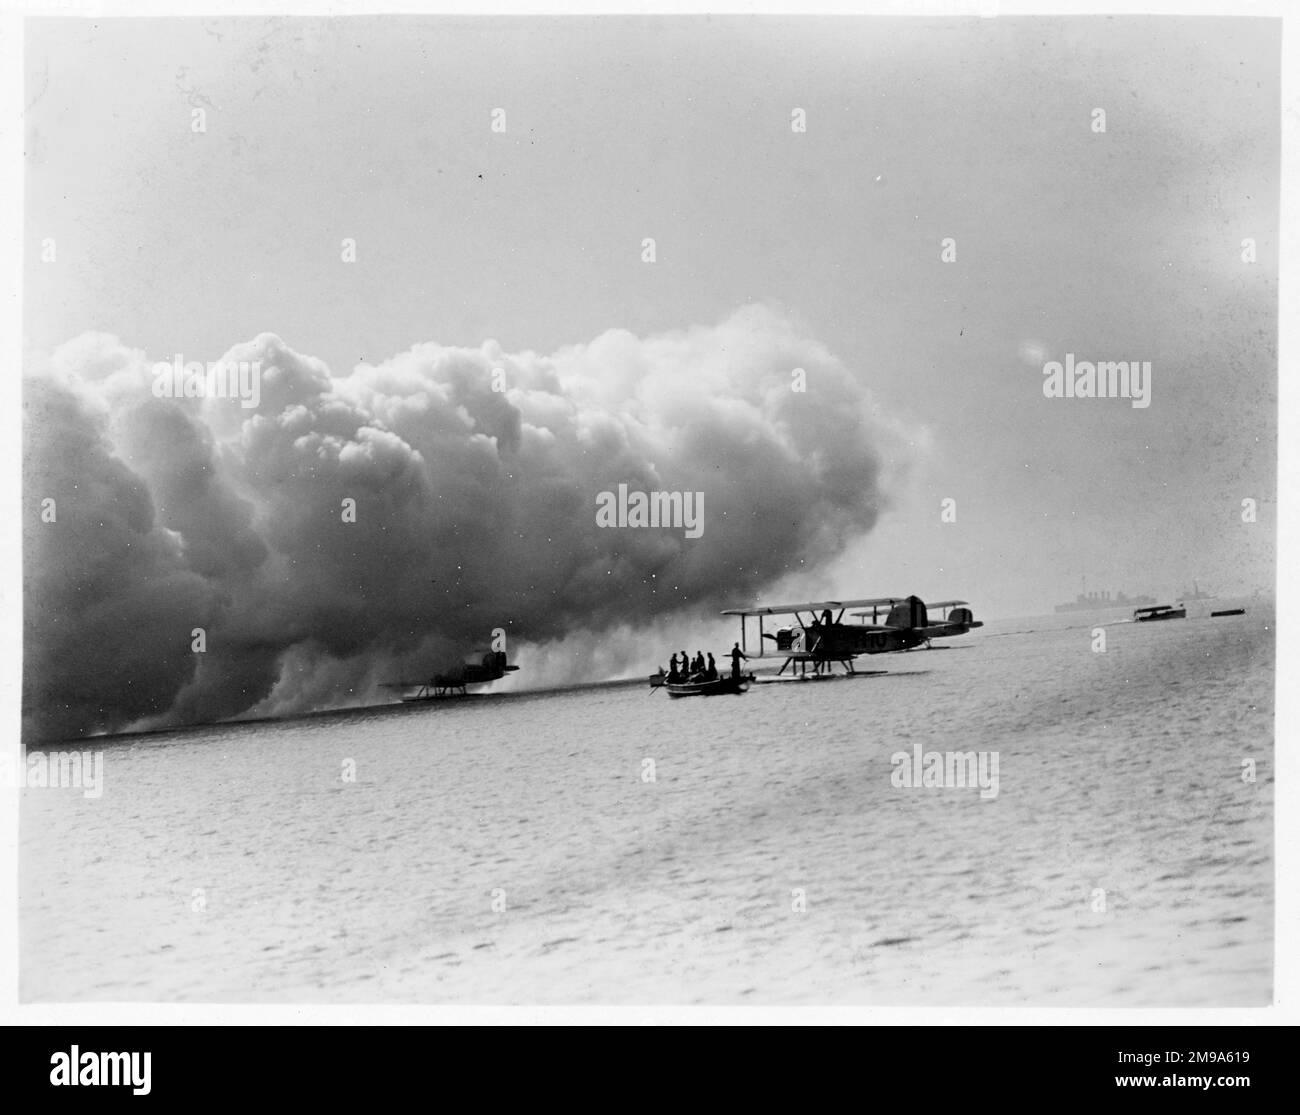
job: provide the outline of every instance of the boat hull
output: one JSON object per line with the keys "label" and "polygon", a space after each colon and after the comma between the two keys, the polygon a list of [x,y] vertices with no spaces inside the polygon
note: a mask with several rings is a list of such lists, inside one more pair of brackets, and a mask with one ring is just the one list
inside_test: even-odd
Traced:
{"label": "boat hull", "polygon": [[1136,617],[1136,622],[1153,622],[1165,620],[1180,619],[1186,619],[1186,609],[1170,609],[1172,610]]}
{"label": "boat hull", "polygon": [[726,677],[704,682],[670,683],[664,684],[670,696],[674,698],[695,696],[738,695],[747,692],[750,679]]}

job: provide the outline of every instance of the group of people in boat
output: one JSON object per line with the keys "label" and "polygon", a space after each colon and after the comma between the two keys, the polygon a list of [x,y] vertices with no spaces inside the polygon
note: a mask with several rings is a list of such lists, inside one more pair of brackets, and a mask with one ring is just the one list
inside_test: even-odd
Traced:
{"label": "group of people in boat", "polygon": [[[680,655],[672,654],[670,661],[670,667],[665,680],[669,683],[680,683],[714,681],[719,679],[720,675],[713,654],[700,651],[692,658],[683,650]],[[735,643],[730,654],[732,660],[731,677],[738,679],[741,675],[740,662],[747,657]]]}

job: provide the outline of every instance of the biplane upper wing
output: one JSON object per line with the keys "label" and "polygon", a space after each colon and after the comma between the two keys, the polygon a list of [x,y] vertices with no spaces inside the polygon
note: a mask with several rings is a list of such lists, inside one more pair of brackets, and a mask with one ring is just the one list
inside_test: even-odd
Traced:
{"label": "biplane upper wing", "polygon": [[848,608],[893,605],[904,601],[905,597],[888,597],[886,598],[870,598],[847,600],[827,600],[779,605],[757,606],[746,608],[729,609],[722,611],[721,615],[746,616],[755,616],[793,614],[804,611],[817,611],[826,609],[839,610]]}
{"label": "biplane upper wing", "polygon": [[[962,600],[950,600],[933,602],[925,601],[926,610],[945,609],[957,606],[967,606],[969,602]],[[850,614],[860,617],[872,616],[875,612],[859,611]]]}

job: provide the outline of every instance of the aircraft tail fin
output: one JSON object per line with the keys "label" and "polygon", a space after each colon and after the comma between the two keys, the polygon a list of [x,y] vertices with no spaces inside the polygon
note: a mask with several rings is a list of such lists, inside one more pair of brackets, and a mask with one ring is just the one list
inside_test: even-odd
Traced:
{"label": "aircraft tail fin", "polygon": [[518,666],[508,664],[506,652],[502,651],[488,651],[483,655],[482,664],[485,670],[496,677],[503,676],[506,672],[518,671]]}
{"label": "aircraft tail fin", "polygon": [[905,629],[919,628],[928,626],[928,618],[925,604],[921,599],[915,596],[910,596],[892,607],[885,622],[885,626],[894,628]]}

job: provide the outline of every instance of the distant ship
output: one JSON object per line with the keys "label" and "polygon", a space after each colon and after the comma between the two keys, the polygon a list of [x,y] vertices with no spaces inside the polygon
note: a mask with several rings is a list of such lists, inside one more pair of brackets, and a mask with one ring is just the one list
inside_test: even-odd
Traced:
{"label": "distant ship", "polygon": [[1055,612],[1059,614],[1114,608],[1138,608],[1156,604],[1156,598],[1149,596],[1140,596],[1130,597],[1121,592],[1113,595],[1109,592],[1080,593],[1073,602],[1055,605]]}
{"label": "distant ship", "polygon": [[1193,581],[1193,591],[1185,591],[1179,594],[1178,598],[1180,601],[1195,600],[1209,600],[1218,598],[1214,594],[1210,593],[1204,593],[1200,591],[1198,583]]}

